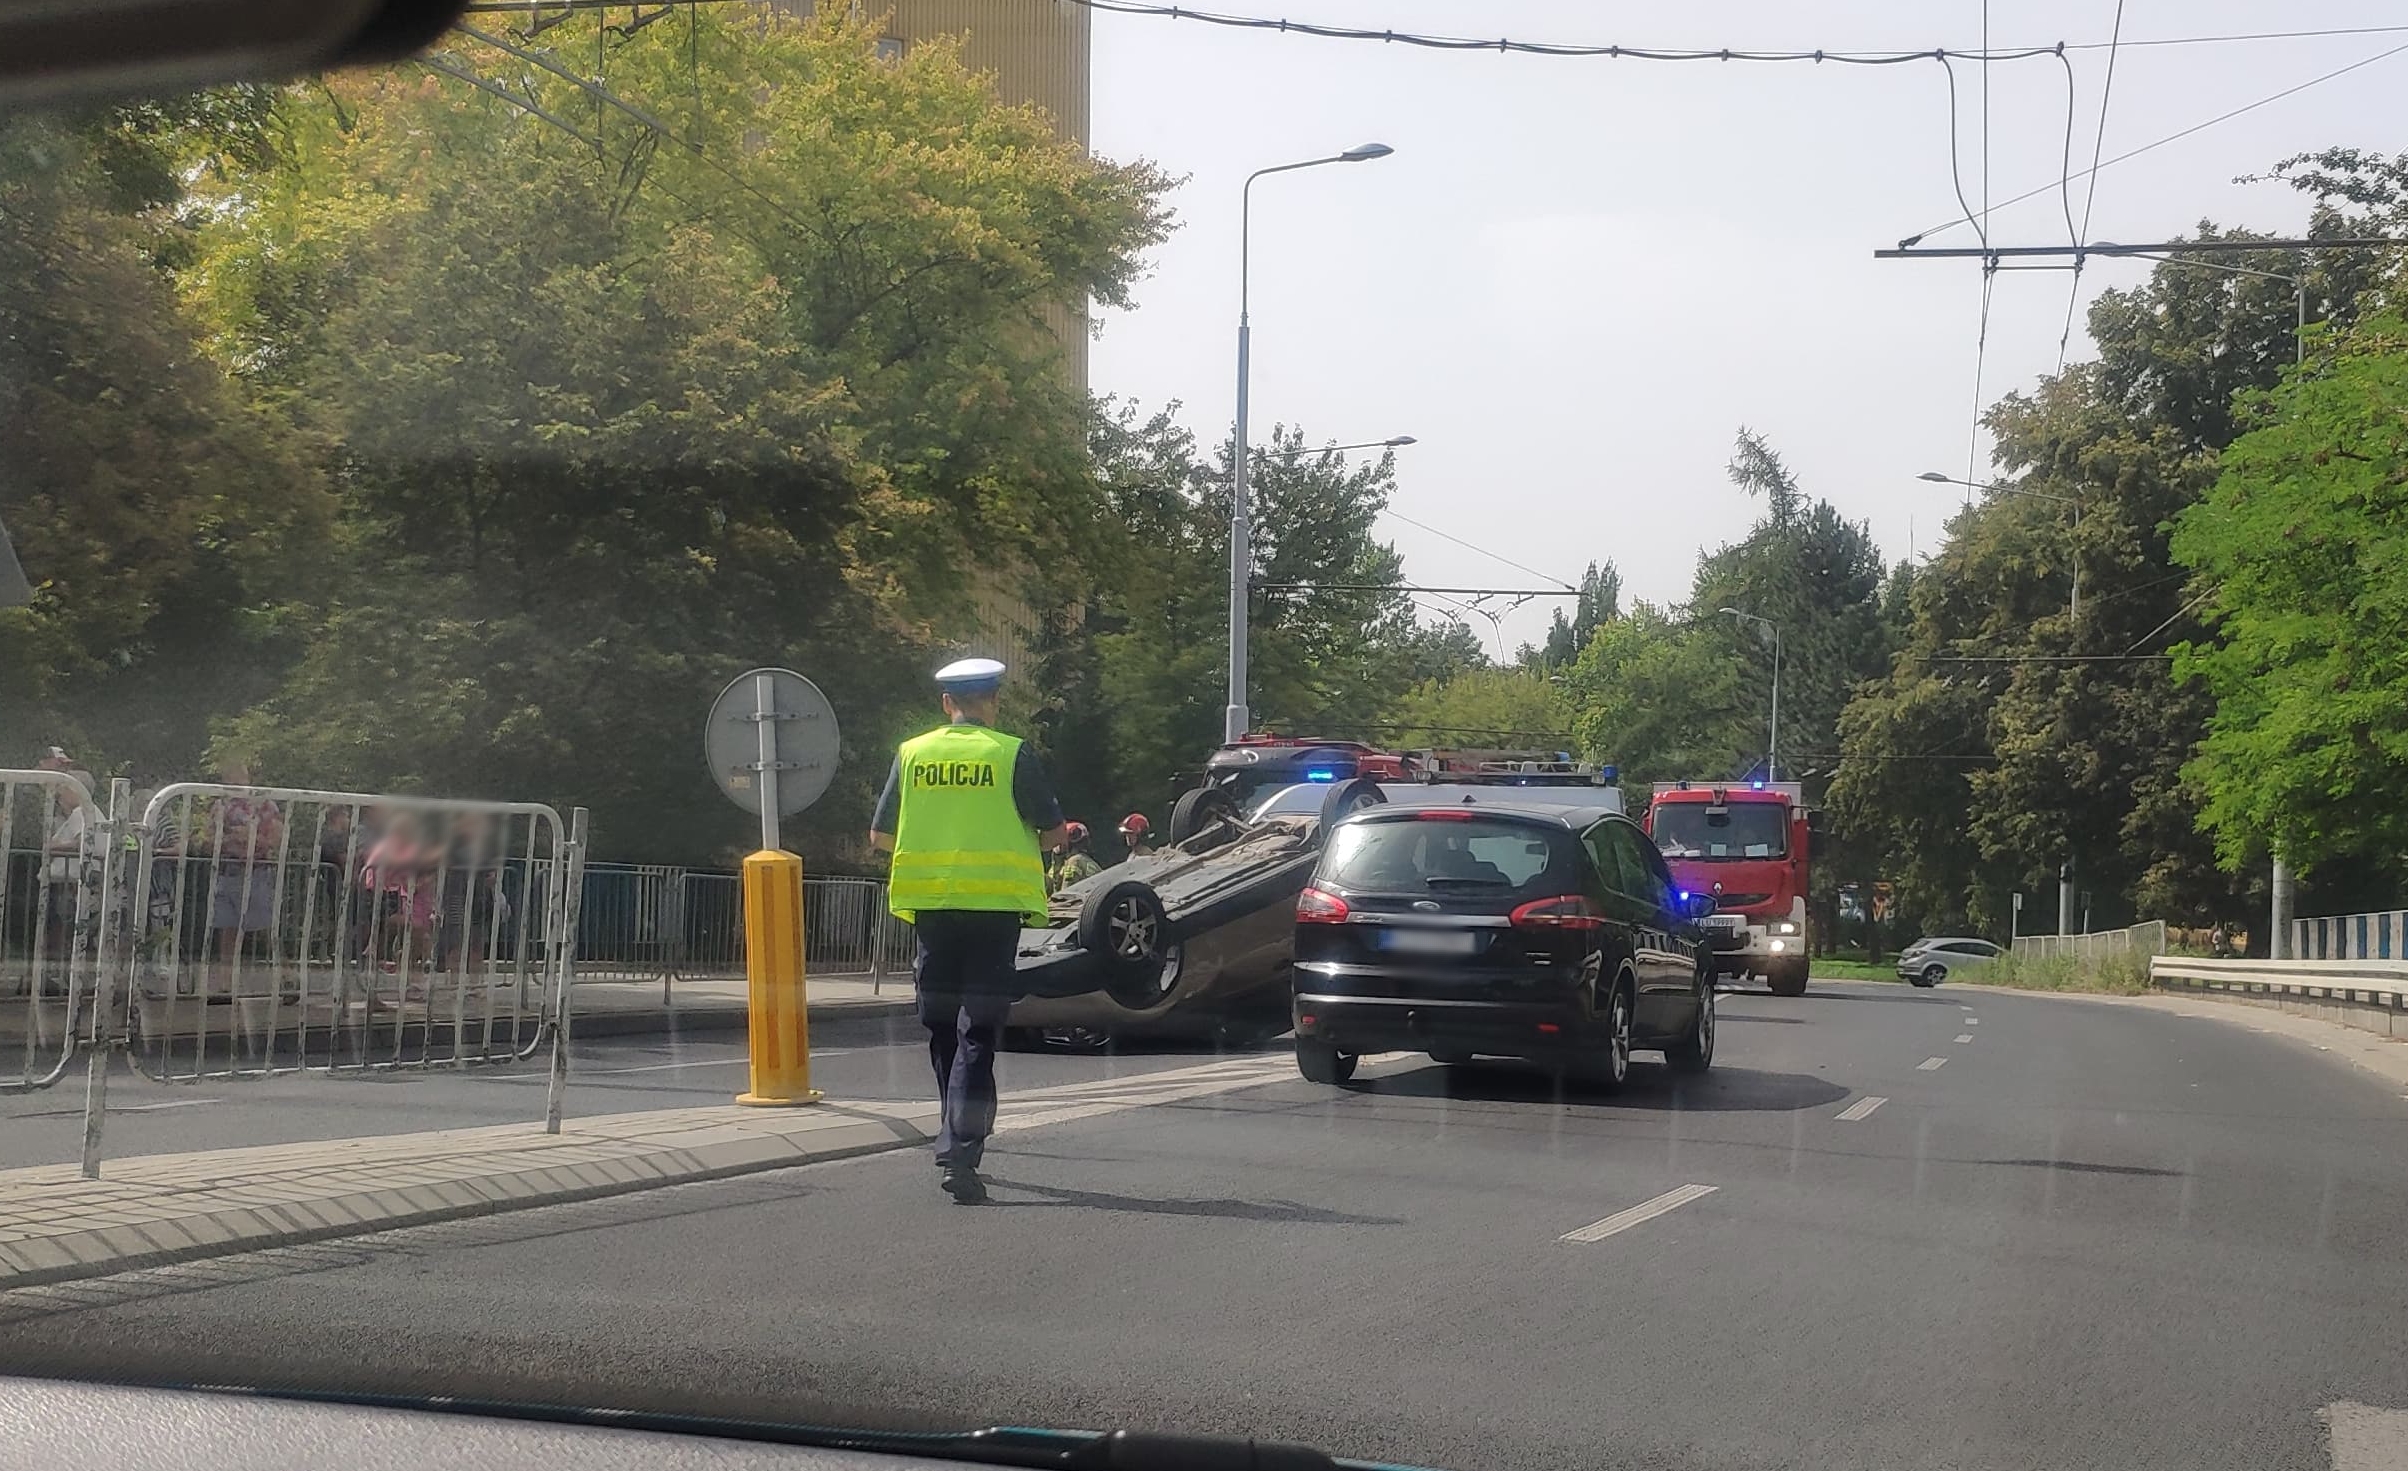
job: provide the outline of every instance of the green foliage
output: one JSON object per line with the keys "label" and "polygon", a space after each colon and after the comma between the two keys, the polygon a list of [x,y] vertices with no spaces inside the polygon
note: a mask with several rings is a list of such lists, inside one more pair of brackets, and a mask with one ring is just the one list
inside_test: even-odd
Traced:
{"label": "green foliage", "polygon": [[824,856],[854,841],[894,740],[934,718],[923,674],[982,594],[1000,589],[1048,607],[1096,579],[1118,534],[1095,493],[1077,400],[1045,313],[1075,299],[1119,300],[1164,224],[1155,173],[1091,160],[1030,109],[1009,108],[943,44],[881,61],[872,25],[837,13],[799,24],[706,8],[602,42],[602,96],[573,80],[595,70],[596,17],[564,21],[533,43],[463,40],[423,64],[287,90],[275,99],[273,154],[231,151],[194,185],[199,242],[182,282],[220,360],[314,446],[342,508],[339,530],[320,550],[333,572],[307,609],[317,632],[276,691],[222,733],[281,781],[538,796],[593,804],[602,852],[706,859],[741,841],[743,823],[699,779],[695,721],[730,674],[757,662],[809,670],[847,717],[843,774],[804,829]]}
{"label": "green foliage", "polygon": [[1741,663],[1731,658],[1723,630],[1691,626],[1644,602],[1599,630],[1566,675],[1580,748],[1589,759],[1619,765],[1624,783],[1643,789],[1653,781],[1731,775],[1744,759],[1737,741],[1745,722],[1732,716],[1746,693]]}
{"label": "green foliage", "polygon": [[1572,743],[1570,711],[1563,687],[1544,674],[1522,669],[1474,668],[1447,678],[1429,679],[1408,692],[1396,708],[1395,723],[1404,728],[1394,742],[1409,747],[1481,747],[1549,750]]}
{"label": "green foliage", "polygon": [[2304,870],[2346,859],[2372,859],[2395,869],[2408,841],[2408,589],[2408,321],[2389,316],[2369,321],[2284,385],[2243,400],[2247,432],[2227,449],[2213,491],[2179,516],[2172,552],[2210,591],[2204,613],[2215,634],[2182,645],[2177,673],[2212,692],[2216,707],[2189,773],[2207,797],[2200,816],[2228,867],[2260,859],[2270,847]]}
{"label": "green foliage", "polygon": [[1584,572],[1570,617],[1559,607],[1553,612],[1547,638],[1542,647],[1523,646],[1518,662],[1529,667],[1560,669],[1574,661],[1585,648],[1599,626],[1620,616],[1621,575],[1611,560],[1602,564],[1591,562]]}
{"label": "green foliage", "polygon": [[306,586],[311,569],[290,554],[323,531],[328,502],[273,424],[252,413],[201,354],[157,261],[176,233],[155,211],[171,201],[187,155],[162,108],[144,107],[64,119],[27,115],[0,122],[0,421],[9,424],[9,455],[0,469],[0,512],[36,592],[31,606],[0,612],[0,744],[15,753],[49,740],[68,744],[103,773],[130,768],[147,778],[197,763],[207,717],[234,711],[259,694],[295,638],[271,581]]}

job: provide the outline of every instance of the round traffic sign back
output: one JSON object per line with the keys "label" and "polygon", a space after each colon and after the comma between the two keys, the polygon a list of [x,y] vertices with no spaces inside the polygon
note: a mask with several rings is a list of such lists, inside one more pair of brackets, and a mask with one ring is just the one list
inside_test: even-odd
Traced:
{"label": "round traffic sign back", "polygon": [[[836,770],[840,741],[836,714],[824,694],[803,675],[779,667],[751,670],[733,680],[713,703],[705,730],[705,758],[712,778],[731,801],[753,815],[761,813],[765,753],[774,772],[779,816],[804,811],[825,792]],[[761,743],[764,727],[770,732],[770,745]]]}

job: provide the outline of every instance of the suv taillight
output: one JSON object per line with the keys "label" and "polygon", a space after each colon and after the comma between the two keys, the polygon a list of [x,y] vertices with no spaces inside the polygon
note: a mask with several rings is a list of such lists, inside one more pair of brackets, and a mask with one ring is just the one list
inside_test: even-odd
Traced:
{"label": "suv taillight", "polygon": [[1510,923],[1518,928],[1596,929],[1604,924],[1604,915],[1583,895],[1563,895],[1532,901],[1511,910]]}
{"label": "suv taillight", "polygon": [[1300,923],[1316,923],[1335,924],[1347,922],[1351,910],[1343,898],[1309,887],[1299,893],[1295,918]]}

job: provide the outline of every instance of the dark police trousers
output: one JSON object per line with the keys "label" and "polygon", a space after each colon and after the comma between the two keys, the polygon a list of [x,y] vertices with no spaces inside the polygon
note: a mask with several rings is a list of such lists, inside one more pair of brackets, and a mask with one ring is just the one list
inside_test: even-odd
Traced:
{"label": "dark police trousers", "polygon": [[915,972],[918,1017],[929,1032],[930,1057],[942,1106],[942,1124],[936,1140],[937,1162],[977,1169],[997,1111],[995,1059],[1005,1018],[1016,997],[1016,952],[1022,919],[1017,913],[948,910],[919,912],[914,923],[919,946]]}

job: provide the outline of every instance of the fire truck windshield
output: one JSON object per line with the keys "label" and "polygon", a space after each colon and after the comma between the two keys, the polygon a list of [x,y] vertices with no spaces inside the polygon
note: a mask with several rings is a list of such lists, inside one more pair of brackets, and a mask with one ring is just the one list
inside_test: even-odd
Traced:
{"label": "fire truck windshield", "polygon": [[1771,803],[1732,803],[1721,808],[1699,803],[1659,802],[1654,809],[1652,827],[1655,842],[1665,857],[1707,861],[1779,858],[1787,855],[1787,805]]}

